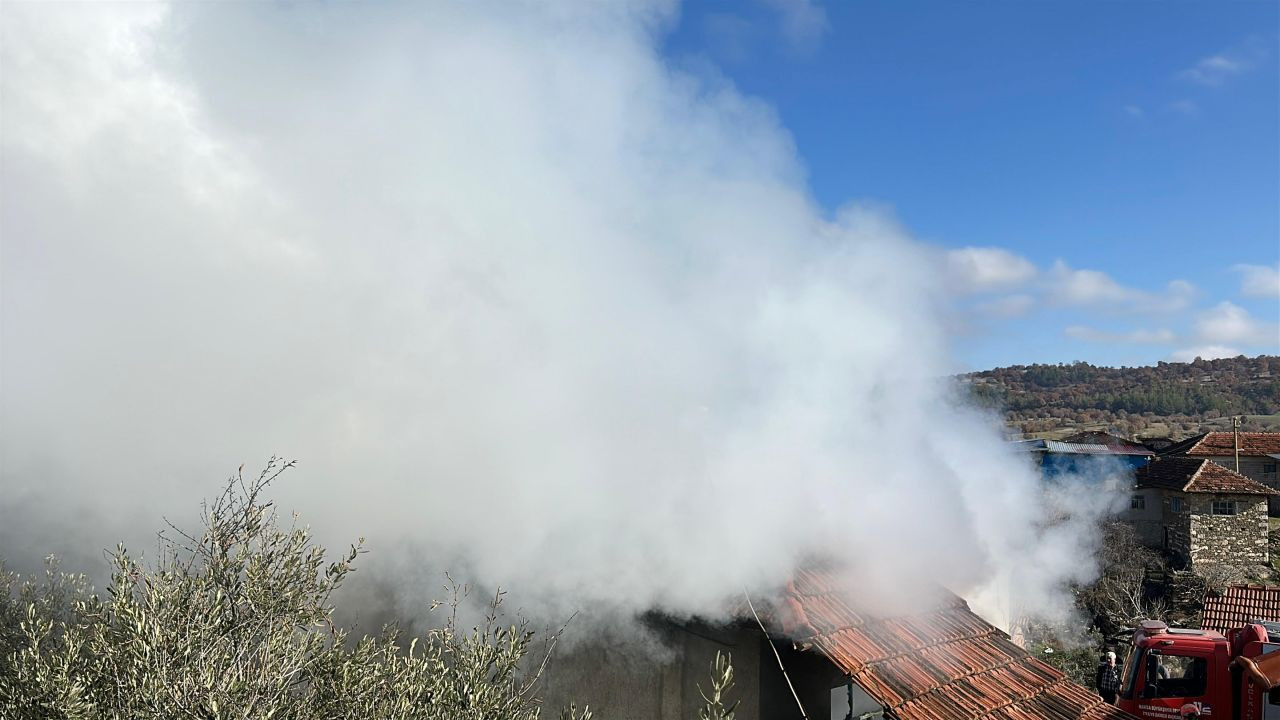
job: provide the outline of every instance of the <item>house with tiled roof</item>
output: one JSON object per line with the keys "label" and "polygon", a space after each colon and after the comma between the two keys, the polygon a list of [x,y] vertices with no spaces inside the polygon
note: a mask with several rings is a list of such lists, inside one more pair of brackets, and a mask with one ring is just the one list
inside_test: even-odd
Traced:
{"label": "house with tiled roof", "polygon": [[1158,458],[1136,471],[1129,509],[1125,516],[1145,544],[1163,549],[1188,568],[1194,570],[1213,565],[1229,565],[1248,571],[1269,566],[1267,503],[1277,491],[1205,458],[1175,456]]}
{"label": "house with tiled roof", "polygon": [[[1236,469],[1237,448],[1239,461],[1238,471],[1256,481],[1274,489],[1280,490],[1280,476],[1277,472],[1277,466],[1280,461],[1280,432],[1208,432],[1192,437],[1170,446],[1161,451],[1161,456],[1182,456],[1208,459],[1231,469]],[[1280,515],[1280,495],[1270,500],[1269,511],[1272,516]]]}
{"label": "house with tiled roof", "polygon": [[799,571],[778,599],[736,623],[713,625],[665,619],[651,624],[665,647],[637,652],[611,645],[577,645],[553,659],[544,674],[544,704],[552,708],[570,698],[589,703],[598,716],[619,720],[685,720],[697,716],[708,677],[707,669],[718,651],[732,654],[736,683],[729,699],[737,701],[737,720],[794,719],[803,716],[816,720],[848,717],[911,720],[1133,720],[1131,716],[1104,702],[1097,694],[1066,679],[1063,674],[1013,643],[1008,635],[974,613],[964,600],[942,589],[916,609],[876,614],[858,607],[836,574],[815,569]]}
{"label": "house with tiled roof", "polygon": [[1280,622],[1280,585],[1237,584],[1227,586],[1220,591],[1209,593],[1205,599],[1201,627],[1207,630],[1212,630],[1225,634],[1227,630],[1257,621]]}

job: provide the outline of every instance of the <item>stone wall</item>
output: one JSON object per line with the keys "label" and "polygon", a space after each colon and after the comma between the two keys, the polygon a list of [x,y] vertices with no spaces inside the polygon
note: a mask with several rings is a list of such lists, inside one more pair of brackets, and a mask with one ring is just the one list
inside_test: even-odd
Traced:
{"label": "stone wall", "polygon": [[[1193,569],[1209,565],[1229,565],[1244,568],[1269,564],[1267,502],[1265,497],[1253,495],[1217,495],[1195,493],[1186,495],[1190,518],[1190,560]],[[1236,502],[1237,511],[1236,515],[1212,515],[1212,502],[1230,500]]]}

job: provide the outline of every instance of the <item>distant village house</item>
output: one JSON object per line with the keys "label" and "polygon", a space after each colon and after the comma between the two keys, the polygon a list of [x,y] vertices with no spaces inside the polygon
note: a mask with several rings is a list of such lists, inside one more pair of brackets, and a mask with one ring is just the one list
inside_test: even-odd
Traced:
{"label": "distant village house", "polygon": [[[1277,474],[1277,464],[1280,460],[1280,432],[1206,432],[1172,445],[1162,451],[1160,455],[1173,455],[1208,459],[1228,468],[1235,469],[1237,456],[1239,463],[1238,471],[1257,482],[1280,491],[1280,479]],[[1273,496],[1269,504],[1269,513],[1273,516],[1280,515],[1280,496]]]}
{"label": "distant village house", "polygon": [[1267,501],[1276,491],[1246,476],[1205,458],[1179,457],[1161,457],[1137,470],[1129,507],[1124,518],[1132,524],[1143,544],[1165,550],[1181,565],[1193,570],[1215,565],[1227,565],[1254,572],[1269,566]]}

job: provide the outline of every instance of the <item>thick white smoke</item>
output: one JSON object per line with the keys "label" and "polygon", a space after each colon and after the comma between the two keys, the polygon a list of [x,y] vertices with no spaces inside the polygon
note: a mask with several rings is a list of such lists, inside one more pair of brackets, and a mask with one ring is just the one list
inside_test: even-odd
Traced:
{"label": "thick white smoke", "polygon": [[[938,253],[914,242],[884,211],[852,205],[831,218],[815,207],[790,139],[769,107],[712,76],[673,68],[656,49],[677,13],[664,4],[478,2],[450,4],[4,4],[0,75],[2,105],[3,363],[0,391],[4,554],[100,549],[159,526],[162,512],[182,521],[234,466],[279,452],[303,461],[277,493],[330,540],[368,536],[373,559],[405,569],[463,564],[474,578],[514,588],[529,606],[716,613],[727,596],[780,583],[799,560],[819,555],[844,562],[870,602],[897,603],[938,581],[1000,610],[1057,611],[1060,583],[1088,570],[1088,524],[1044,526],[1046,508],[1035,472],[1002,443],[996,421],[952,400]],[[439,582],[407,575],[408,597]]]}

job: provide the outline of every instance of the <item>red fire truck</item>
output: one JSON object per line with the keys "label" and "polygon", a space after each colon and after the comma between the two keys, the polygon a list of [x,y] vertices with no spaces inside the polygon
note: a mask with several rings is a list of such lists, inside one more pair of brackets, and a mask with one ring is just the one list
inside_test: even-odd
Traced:
{"label": "red fire truck", "polygon": [[1258,623],[1230,630],[1225,635],[1212,631],[1170,628],[1164,622],[1144,621],[1135,631],[1132,647],[1122,668],[1124,680],[1118,703],[1121,708],[1145,720],[1176,720],[1193,711],[1205,720],[1280,720],[1280,624]]}

